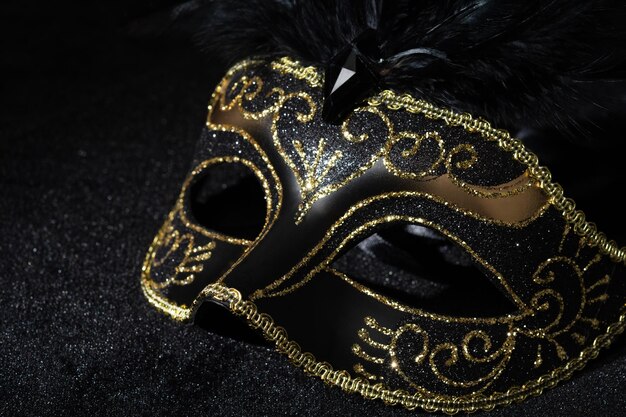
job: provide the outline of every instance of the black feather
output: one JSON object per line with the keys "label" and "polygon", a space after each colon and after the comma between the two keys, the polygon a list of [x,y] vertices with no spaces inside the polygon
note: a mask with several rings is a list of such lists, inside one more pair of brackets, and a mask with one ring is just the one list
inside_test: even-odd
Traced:
{"label": "black feather", "polygon": [[202,1],[196,0],[176,9],[177,21],[193,32],[198,43],[213,56],[219,56],[225,65],[252,56],[270,56],[289,55],[310,64],[325,66],[335,54],[367,27],[376,28],[380,41],[379,48],[384,59],[380,67],[381,80],[386,86],[408,92],[437,104],[483,116],[501,126],[513,128],[529,127],[542,129],[549,126],[562,130],[578,131],[594,123],[594,118],[607,112],[621,112],[625,109],[626,81],[626,2],[604,0],[553,0],[549,1],[467,0],[225,0]]}

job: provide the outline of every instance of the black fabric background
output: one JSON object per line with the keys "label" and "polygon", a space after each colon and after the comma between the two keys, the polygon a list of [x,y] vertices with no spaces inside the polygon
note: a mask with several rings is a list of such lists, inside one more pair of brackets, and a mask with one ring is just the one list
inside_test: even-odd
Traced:
{"label": "black fabric background", "polygon": [[[0,416],[56,416],[60,415],[127,416],[408,416],[421,414],[348,395],[306,376],[273,351],[207,332],[196,326],[181,326],[159,314],[144,300],[139,287],[140,267],[147,247],[172,204],[188,167],[195,141],[203,125],[207,100],[222,70],[201,57],[188,42],[170,35],[150,38],[132,37],[126,24],[165,5],[167,1],[137,1],[130,4],[120,0],[79,5],[67,2],[17,2],[0,5],[1,50],[0,113]],[[523,403],[483,414],[491,416],[626,416],[626,359],[623,336],[617,344],[567,383]]]}

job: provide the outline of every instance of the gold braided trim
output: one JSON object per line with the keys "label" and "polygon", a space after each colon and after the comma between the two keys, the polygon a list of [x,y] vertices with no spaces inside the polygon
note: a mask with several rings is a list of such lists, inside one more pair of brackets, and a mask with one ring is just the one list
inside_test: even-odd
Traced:
{"label": "gold braided trim", "polygon": [[369,100],[369,105],[378,105],[383,104],[391,110],[403,109],[411,113],[423,115],[428,118],[442,120],[450,126],[463,126],[468,132],[478,133],[488,141],[496,141],[499,147],[505,151],[512,152],[515,160],[527,166],[529,174],[548,195],[553,205],[557,208],[576,233],[592,245],[597,246],[602,253],[608,255],[613,261],[626,263],[626,247],[620,248],[614,240],[609,241],[604,233],[598,231],[594,223],[586,221],[585,215],[581,210],[577,210],[575,202],[570,198],[564,197],[564,191],[561,185],[551,181],[552,176],[549,170],[539,164],[537,155],[528,150],[519,139],[512,138],[506,130],[492,128],[490,123],[482,119],[476,119],[467,113],[459,114],[447,109],[439,108],[423,100],[416,99],[407,94],[399,95],[390,90],[386,90]]}
{"label": "gold braided trim", "polygon": [[442,397],[424,397],[419,394],[410,394],[403,390],[390,390],[380,383],[373,384],[366,380],[358,377],[354,378],[346,370],[334,370],[330,364],[317,361],[313,355],[307,352],[303,352],[296,342],[289,340],[286,330],[276,325],[272,317],[267,314],[258,312],[257,307],[252,301],[242,300],[241,294],[235,289],[218,284],[210,284],[203,292],[203,296],[207,296],[229,308],[231,312],[244,318],[251,327],[260,330],[266,339],[274,343],[278,351],[288,357],[293,364],[301,368],[306,372],[321,379],[329,385],[336,386],[349,393],[358,393],[367,399],[380,399],[390,405],[401,405],[411,410],[418,408],[431,412],[443,411],[448,414],[454,414],[461,411],[470,412],[481,410],[490,410],[497,406],[504,405],[523,400],[532,395],[540,395],[544,389],[554,387],[559,381],[569,378],[576,371],[581,369],[591,359],[595,358],[601,349],[609,346],[613,339],[626,328],[626,311],[621,314],[618,321],[608,326],[605,333],[597,337],[590,346],[585,349],[575,358],[562,367],[554,370],[550,373],[519,387],[513,387],[503,393],[495,393],[488,396],[477,396],[467,399],[453,399]]}
{"label": "gold braided trim", "polygon": [[304,80],[312,87],[321,87],[323,84],[323,75],[318,72],[317,68],[312,66],[304,67],[298,62],[285,57],[271,63],[272,69],[280,73],[292,75],[299,79]]}
{"label": "gold braided trim", "polygon": [[152,286],[147,283],[142,282],[141,287],[145,297],[152,306],[161,311],[169,315],[173,320],[183,322],[188,321],[191,313],[189,309],[175,304],[166,299],[153,289]]}
{"label": "gold braided trim", "polygon": [[[527,149],[519,139],[512,138],[507,131],[493,128],[490,123],[480,118],[475,118],[467,113],[460,114],[448,109],[440,108],[423,100],[414,98],[408,94],[398,94],[390,90],[385,90],[368,100],[368,104],[372,106],[384,105],[391,110],[403,110],[416,114],[421,114],[430,119],[443,120],[448,126],[461,126],[471,133],[477,133],[487,140],[497,142],[500,148],[508,152],[512,152],[515,160],[527,166],[530,177],[536,180],[539,186],[546,192],[555,208],[561,212],[565,219],[572,227],[576,234],[582,237],[592,246],[597,246],[602,253],[607,255],[615,262],[626,263],[626,247],[620,248],[614,240],[609,240],[605,234],[599,231],[594,223],[586,221],[586,215],[580,210],[576,209],[576,203],[570,198],[564,197],[564,191],[561,185],[552,181],[552,176],[549,170],[539,164],[538,157]],[[287,57],[283,57],[271,63],[272,68],[280,73],[292,75],[297,78],[305,81],[312,87],[318,87],[323,81],[323,76],[316,67],[310,66],[305,67],[297,61]]]}
{"label": "gold braided trim", "polygon": [[[286,330],[276,325],[269,315],[258,312],[255,303],[243,299],[237,290],[218,284],[210,284],[197,299],[209,297],[228,307],[231,312],[244,318],[250,326],[260,330],[268,340],[273,342],[279,352],[287,356],[294,364],[310,374],[318,377],[331,386],[336,386],[349,393],[358,393],[368,399],[380,399],[391,405],[400,404],[408,409],[421,408],[430,412],[442,411],[449,414],[485,410],[523,400],[532,395],[538,395],[545,389],[555,386],[558,382],[568,378],[577,370],[581,369],[591,359],[595,358],[601,349],[607,347],[626,326],[626,305],[622,311],[618,321],[612,324],[575,358],[559,368],[519,387],[513,387],[505,392],[497,392],[487,396],[475,396],[470,398],[430,397],[426,398],[417,393],[411,394],[403,390],[390,390],[380,383],[374,384],[362,378],[354,378],[346,370],[334,370],[330,364],[317,361],[313,355],[302,351],[299,345],[289,339]],[[503,150],[513,153],[514,159],[527,166],[529,174],[548,195],[552,204],[559,210],[578,235],[585,238],[588,243],[599,247],[600,251],[610,256],[614,261],[626,263],[626,248],[619,248],[614,241],[609,241],[603,233],[597,231],[595,224],[586,221],[584,213],[576,208],[574,201],[565,197],[561,185],[551,182],[551,175],[547,168],[540,166],[536,155],[527,150],[519,140],[512,138],[508,132],[492,128],[489,123],[481,119],[474,119],[470,114],[459,114],[447,109],[442,109],[406,94],[399,95],[387,89],[370,99],[369,104],[373,106],[384,105],[392,111],[400,109],[434,119],[439,119],[451,126],[463,126],[468,132],[478,133],[487,140],[496,141]],[[150,304],[177,320],[188,321],[193,313],[187,306],[174,304],[152,288],[149,282],[150,266],[157,235],[146,256],[142,270],[142,289]],[[287,57],[271,63],[273,69],[305,81],[314,88],[323,84],[323,75],[314,67],[305,67]],[[251,62],[246,61],[235,66],[230,72],[243,68]]]}

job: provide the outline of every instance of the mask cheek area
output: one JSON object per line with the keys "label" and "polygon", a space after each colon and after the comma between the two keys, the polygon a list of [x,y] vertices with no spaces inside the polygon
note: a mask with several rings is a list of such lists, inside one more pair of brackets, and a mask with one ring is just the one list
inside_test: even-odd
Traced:
{"label": "mask cheek area", "polygon": [[[575,235],[564,234],[561,253],[539,263],[524,283],[528,290],[516,293],[529,308],[520,308],[509,295],[509,290],[491,275],[475,248],[478,244],[464,246],[454,233],[425,220],[415,219],[409,222],[382,223],[357,235],[336,254],[317,257],[313,269],[307,269],[297,276],[305,284],[255,300],[260,311],[269,313],[305,351],[313,353],[318,360],[330,362],[335,369],[345,369],[355,375],[394,389],[416,390],[427,395],[444,392],[451,398],[467,398],[479,394],[487,394],[535,380],[552,371],[564,372],[564,366],[590,344],[616,318],[608,316],[606,322],[601,319],[604,303],[612,303],[608,310],[619,311],[623,298],[618,294],[614,299],[606,287],[623,278],[623,266],[616,267],[593,248],[579,247],[580,241]],[[547,217],[528,227],[540,227],[543,221],[553,221]],[[512,251],[509,259],[500,259],[503,263],[516,260]],[[495,244],[493,239],[484,241],[488,244]],[[560,246],[557,234],[554,245]]]}
{"label": "mask cheek area", "polygon": [[[432,327],[428,329],[431,338],[445,339],[460,327],[471,329],[474,327],[492,331],[494,349],[502,347],[506,337],[506,325],[485,326],[481,320],[494,320],[519,313],[516,304],[488,278],[488,273],[465,250],[436,230],[419,224],[397,222],[384,225],[357,238],[329,263],[313,271],[314,275],[308,283],[283,296],[256,299],[259,310],[281,319],[277,322],[286,328],[290,337],[320,360],[329,362],[337,369],[346,369],[360,376],[374,376],[381,381],[385,374],[398,376],[390,367],[394,360],[390,352],[391,339],[396,338],[400,347],[414,346],[415,355],[419,353],[420,332],[411,330],[394,335],[401,325],[416,314]],[[425,362],[408,366],[416,372],[421,372]],[[406,382],[392,383],[392,388],[405,386]],[[435,335],[432,329],[436,325],[441,334]],[[378,323],[370,322],[371,317],[377,317]],[[453,320],[446,324],[447,317]]]}

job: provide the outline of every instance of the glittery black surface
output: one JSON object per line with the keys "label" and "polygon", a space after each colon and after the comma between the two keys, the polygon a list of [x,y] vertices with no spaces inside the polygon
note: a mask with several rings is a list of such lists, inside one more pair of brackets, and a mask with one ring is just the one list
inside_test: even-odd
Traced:
{"label": "glittery black surface", "polygon": [[[4,89],[0,150],[0,284],[0,416],[96,415],[279,416],[398,416],[423,415],[348,395],[303,374],[274,352],[203,331],[199,327],[177,325],[152,310],[140,293],[138,275],[145,250],[175,200],[203,124],[207,99],[218,76],[183,44],[162,39],[140,43],[111,33],[111,11],[86,19],[87,14],[105,8],[77,9],[65,17],[56,9],[29,10],[28,21],[49,30],[47,38],[19,33],[30,42],[13,45],[6,53],[11,59],[1,64],[14,80]],[[624,415],[626,370],[622,341],[567,383],[523,403],[479,415],[500,416],[548,415],[553,416]],[[21,19],[26,13],[16,7],[3,16],[4,27],[24,31]],[[129,11],[118,5],[117,12]]]}

